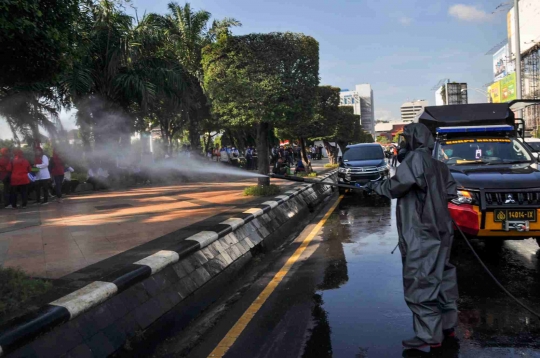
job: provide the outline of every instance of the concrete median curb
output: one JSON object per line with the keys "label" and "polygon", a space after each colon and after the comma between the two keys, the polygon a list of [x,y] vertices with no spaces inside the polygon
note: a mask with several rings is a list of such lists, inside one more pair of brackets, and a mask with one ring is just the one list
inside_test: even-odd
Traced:
{"label": "concrete median curb", "polygon": [[[0,355],[28,357],[83,356],[108,356],[123,345],[126,340],[149,326],[160,317],[240,259],[249,260],[253,248],[261,244],[287,222],[319,203],[332,192],[332,187],[321,184],[303,184],[295,187],[272,199],[250,207],[219,223],[211,225],[197,233],[178,241],[150,255],[125,266],[106,276],[53,301],[36,311],[8,322],[0,328]],[[336,171],[321,175],[321,181],[332,178]]]}

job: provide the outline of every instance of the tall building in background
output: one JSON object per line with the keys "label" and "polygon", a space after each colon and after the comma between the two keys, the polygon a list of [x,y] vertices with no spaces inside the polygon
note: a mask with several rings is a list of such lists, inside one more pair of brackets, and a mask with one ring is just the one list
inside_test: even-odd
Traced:
{"label": "tall building in background", "polygon": [[446,81],[440,88],[436,90],[435,95],[435,102],[437,106],[444,105],[468,104],[467,83],[459,83]]}
{"label": "tall building in background", "polygon": [[422,111],[424,107],[428,106],[428,101],[424,100],[417,100],[410,102],[406,102],[401,105],[401,121],[407,123],[411,123],[414,119],[418,113]]}
{"label": "tall building in background", "polygon": [[356,115],[360,115],[361,124],[364,130],[374,135],[375,131],[374,104],[373,95],[373,91],[370,84],[357,84],[354,91],[344,90],[340,91],[340,106],[352,106]]}

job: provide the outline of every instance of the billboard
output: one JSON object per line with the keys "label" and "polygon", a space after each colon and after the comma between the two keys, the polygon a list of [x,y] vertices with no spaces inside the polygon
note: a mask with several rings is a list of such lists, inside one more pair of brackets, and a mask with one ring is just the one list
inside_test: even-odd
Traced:
{"label": "billboard", "polygon": [[508,45],[506,44],[493,55],[493,72],[494,82],[501,80],[503,78],[515,70],[513,65],[510,60],[508,49]]}
{"label": "billboard", "polygon": [[501,85],[501,102],[508,102],[512,101],[516,99],[516,74],[515,72],[510,74],[501,80],[499,81]]}
{"label": "billboard", "polygon": [[516,99],[516,74],[517,73],[513,72],[502,79],[490,85],[488,89],[490,103],[505,103]]}
{"label": "billboard", "polygon": [[[540,42],[540,21],[537,20],[540,18],[540,1],[536,0],[520,0],[519,4],[520,26],[520,52],[524,53],[536,44]],[[509,43],[509,51],[514,55],[516,48],[514,22],[514,7],[507,13],[507,28]]]}
{"label": "billboard", "polygon": [[494,83],[488,87],[489,98],[489,102],[492,103],[501,103],[501,93],[500,81]]}

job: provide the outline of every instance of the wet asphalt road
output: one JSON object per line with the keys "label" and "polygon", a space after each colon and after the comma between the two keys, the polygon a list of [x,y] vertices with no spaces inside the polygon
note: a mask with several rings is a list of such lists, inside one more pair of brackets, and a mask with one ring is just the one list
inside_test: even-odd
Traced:
{"label": "wet asphalt road", "polygon": [[[398,242],[395,221],[395,203],[375,196],[364,198],[358,194],[347,194],[326,223],[321,233],[311,244],[284,280],[272,294],[224,357],[399,357],[403,356],[470,357],[540,357],[540,320],[518,307],[492,283],[460,237],[455,238],[452,261],[458,267],[458,281],[460,292],[458,342],[450,342],[441,349],[429,355],[422,352],[408,352],[404,356],[400,341],[413,335],[411,314],[404,302],[401,278],[401,261],[399,253],[389,254]],[[161,341],[148,344],[144,355],[159,357],[207,357],[292,253],[311,226],[292,244],[279,253],[261,258],[260,268],[254,267],[249,270],[263,271],[251,281],[248,274],[219,302],[194,324],[194,328],[172,334],[162,332]],[[537,257],[540,253],[537,243],[532,240],[506,242],[500,247],[473,240],[474,246],[496,276],[512,293],[536,310],[540,312],[540,264]]]}

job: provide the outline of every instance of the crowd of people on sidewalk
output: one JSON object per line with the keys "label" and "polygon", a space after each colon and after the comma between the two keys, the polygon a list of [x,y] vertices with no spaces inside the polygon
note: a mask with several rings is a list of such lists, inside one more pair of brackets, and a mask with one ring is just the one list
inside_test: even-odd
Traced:
{"label": "crowd of people on sidewalk", "polygon": [[3,207],[10,209],[17,209],[20,196],[21,208],[26,209],[29,195],[34,194],[36,204],[47,205],[49,202],[49,194],[53,189],[53,195],[58,203],[62,203],[62,195],[73,193],[75,183],[71,179],[71,173],[75,170],[61,159],[61,154],[55,149],[51,158],[46,155],[41,147],[37,146],[34,150],[34,159],[32,164],[26,159],[22,150],[17,148],[11,151],[7,148],[0,149],[0,176],[3,186]]}
{"label": "crowd of people on sidewalk", "polygon": [[[32,159],[28,153],[26,157],[21,149],[12,149],[4,148],[0,149],[0,179],[3,185],[2,194],[3,208],[27,208],[29,199],[40,205],[47,205],[51,196],[57,203],[62,203],[63,196],[73,194],[81,182],[71,177],[75,170],[68,164],[61,150],[54,148],[50,157],[46,154],[39,145],[34,148]],[[87,168],[85,180],[79,175],[80,180],[90,185],[93,190],[106,189],[116,184],[123,185],[127,183],[139,184],[156,183],[160,182],[160,178],[152,175],[153,171],[140,160],[130,161],[118,153],[115,158],[87,160],[83,170],[80,163],[75,163],[82,172]],[[249,170],[258,170],[258,165],[257,149],[249,145],[243,153],[233,146],[222,146],[208,149],[206,155],[207,160],[224,163]],[[280,145],[272,148],[270,158],[274,173],[279,174],[287,174],[294,170],[294,174],[306,172],[306,168],[302,160],[301,147]],[[313,146],[306,148],[308,160],[322,160],[322,146]],[[178,155],[191,157],[190,148],[184,148]],[[168,161],[175,159],[167,155],[161,160]],[[151,162],[150,167],[157,163]]]}
{"label": "crowd of people on sidewalk", "polygon": [[207,150],[206,155],[209,160],[231,165],[237,167],[243,167],[248,170],[258,170],[258,158],[256,149],[252,146],[247,147],[244,153],[242,153],[234,146],[223,146],[221,147],[211,147]]}
{"label": "crowd of people on sidewalk", "polygon": [[[271,163],[273,166],[272,170],[274,174],[279,174],[279,175],[304,173],[306,172],[306,168],[302,159],[301,146],[296,146],[294,147],[281,145],[276,147],[272,148],[271,155],[272,156]],[[321,160],[323,157],[322,146],[314,145],[306,148],[308,160]],[[290,168],[295,168],[293,173]]]}

